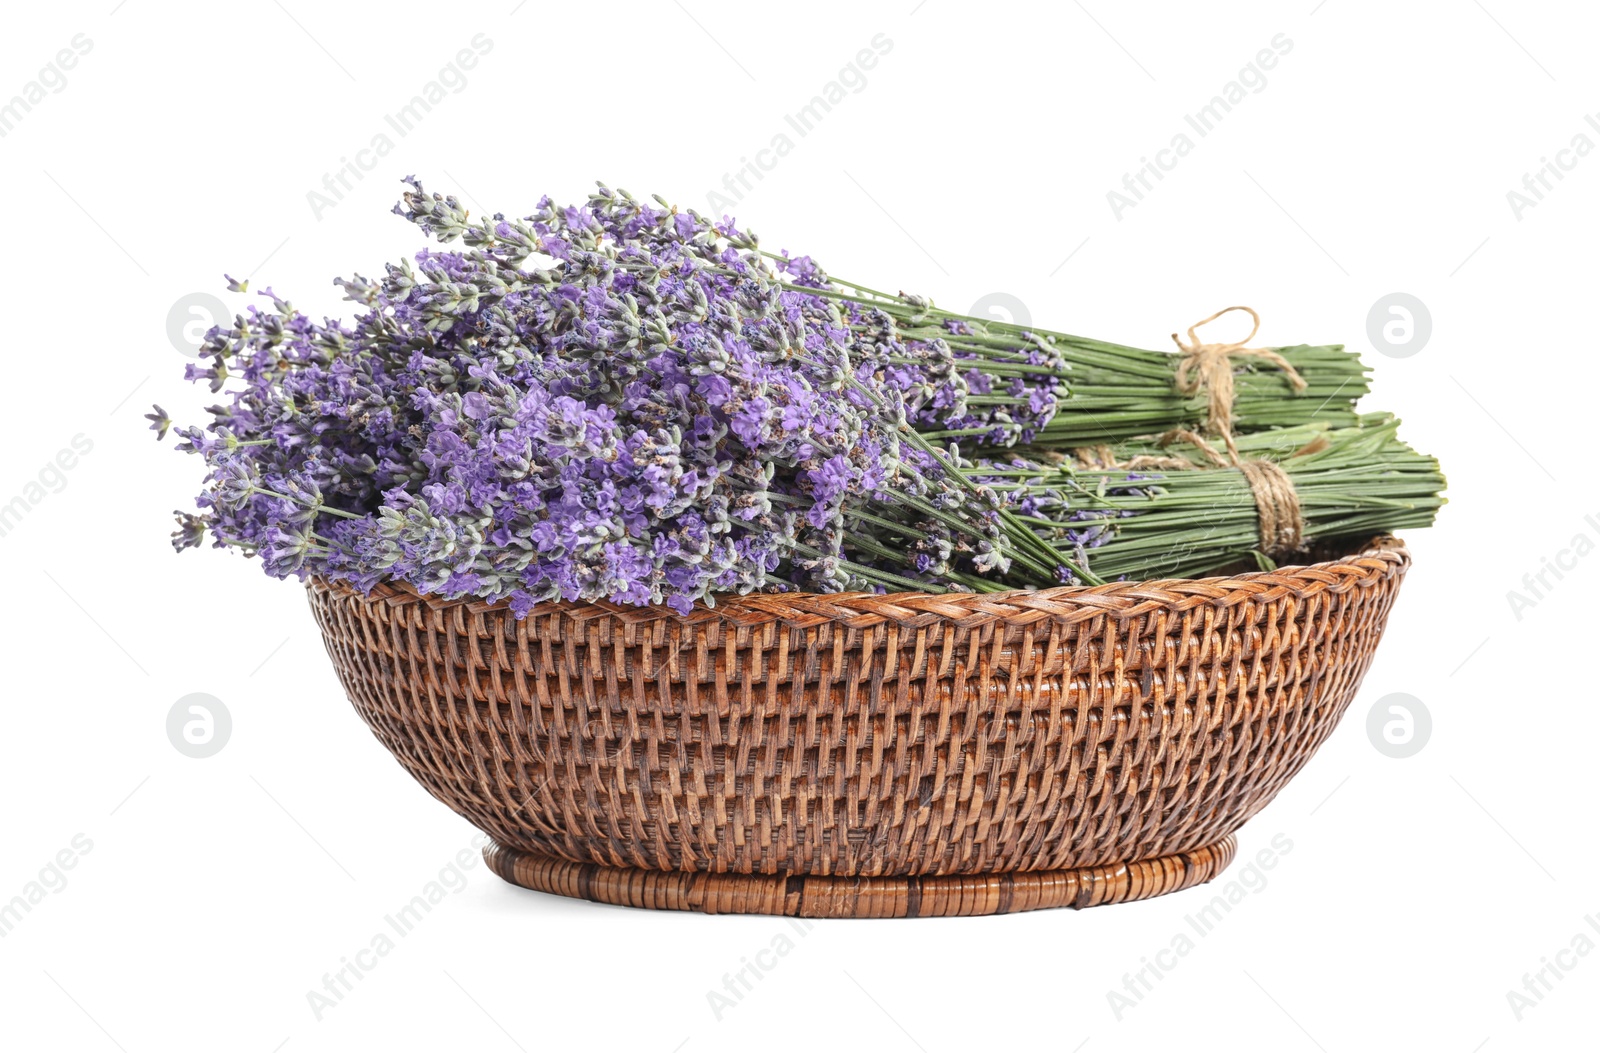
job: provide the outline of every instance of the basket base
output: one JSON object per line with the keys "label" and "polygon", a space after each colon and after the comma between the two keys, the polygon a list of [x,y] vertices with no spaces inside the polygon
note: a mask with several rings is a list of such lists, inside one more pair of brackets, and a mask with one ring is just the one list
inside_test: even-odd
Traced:
{"label": "basket base", "polygon": [[724,874],[619,868],[571,862],[512,849],[492,841],[483,851],[488,867],[507,882],[536,891],[622,906],[719,914],[763,914],[818,918],[874,918],[993,915],[1056,907],[1081,908],[1146,899],[1208,882],[1228,866],[1236,853],[1236,840],[1231,834],[1215,844],[1180,853],[1129,863],[1053,871],[910,877],[854,877]]}

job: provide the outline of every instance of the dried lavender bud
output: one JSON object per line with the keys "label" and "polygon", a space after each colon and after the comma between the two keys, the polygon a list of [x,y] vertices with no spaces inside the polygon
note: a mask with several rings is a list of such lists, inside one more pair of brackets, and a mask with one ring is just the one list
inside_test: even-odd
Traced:
{"label": "dried lavender bud", "polygon": [[[444,596],[507,600],[520,617],[539,601],[557,599],[670,604],[683,612],[719,593],[791,588],[967,587],[922,576],[897,524],[938,509],[934,527],[982,557],[982,570],[1004,572],[1005,540],[992,515],[923,451],[902,445],[910,435],[904,388],[925,401],[938,390],[889,358],[906,348],[864,344],[834,302],[786,285],[757,251],[755,236],[603,188],[582,206],[558,207],[545,198],[527,218],[473,221],[454,197],[430,194],[412,178],[397,212],[452,249],[430,248],[385,269],[384,278],[337,281],[359,312],[352,322],[313,322],[267,288],[271,311],[255,307],[209,333],[189,377],[226,394],[207,427],[179,429],[180,449],[200,455],[210,468],[197,515],[180,521],[177,547],[193,547],[205,536],[257,555],[274,577],[320,575],[365,589],[388,579]],[[958,388],[948,347],[934,339],[926,354],[943,362],[940,385]]]}

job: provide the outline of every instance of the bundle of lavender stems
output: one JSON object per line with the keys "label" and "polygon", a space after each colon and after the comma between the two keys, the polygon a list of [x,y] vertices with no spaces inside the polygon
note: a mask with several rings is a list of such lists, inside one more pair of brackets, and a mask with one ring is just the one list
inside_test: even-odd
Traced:
{"label": "bundle of lavender stems", "polygon": [[[905,293],[891,294],[827,275],[811,258],[768,257],[798,289],[839,301],[860,340],[887,343],[895,362],[914,368],[927,361],[932,348],[955,359],[955,374],[913,418],[921,435],[931,440],[1063,449],[1133,437],[1178,427],[1198,427],[1209,415],[1205,392],[1181,390],[1181,354],[1141,349],[1045,329],[944,311],[924,297]],[[1299,345],[1274,349],[1294,371],[1291,374],[1258,358],[1235,361],[1231,428],[1246,431],[1321,421],[1335,426],[1355,423],[1355,403],[1369,391],[1368,370],[1357,354],[1339,345]]]}
{"label": "bundle of lavender stems", "polygon": [[[458,200],[411,181],[395,211],[440,243],[386,268],[384,277],[335,279],[358,309],[352,321],[310,319],[268,288],[271,310],[252,307],[210,333],[189,378],[223,394],[206,425],[175,430],[207,469],[195,511],[178,513],[177,549],[211,543],[256,558],[272,577],[324,577],[365,591],[389,582],[426,594],[507,602],[519,618],[543,601],[601,601],[689,610],[725,595],[765,591],[997,591],[1208,573],[1302,558],[1319,547],[1431,522],[1444,485],[1437,463],[1402,443],[1392,416],[1354,412],[1369,383],[1358,356],[1334,345],[1259,349],[1180,342],[1179,353],[1151,351],[942,312],[924,298],[831,279],[810,256],[765,253],[748,231],[603,186],[579,206],[542,201],[530,216],[472,218]],[[173,422],[156,406],[151,426],[163,437]]]}
{"label": "bundle of lavender stems", "polygon": [[[1243,468],[1229,463],[1226,444],[1184,432],[1181,440],[1142,439],[1080,452],[1076,459],[1042,458],[984,462],[965,471],[1003,494],[1022,522],[1100,579],[1197,577],[1247,563],[1264,570],[1275,564],[1262,545],[1259,495]],[[1436,460],[1418,453],[1397,437],[1400,421],[1387,413],[1369,413],[1347,428],[1331,428],[1320,422],[1248,434],[1235,439],[1240,457],[1276,463],[1292,486],[1297,507],[1296,550],[1304,553],[1339,539],[1367,539],[1390,531],[1430,525],[1443,502],[1444,477]]]}

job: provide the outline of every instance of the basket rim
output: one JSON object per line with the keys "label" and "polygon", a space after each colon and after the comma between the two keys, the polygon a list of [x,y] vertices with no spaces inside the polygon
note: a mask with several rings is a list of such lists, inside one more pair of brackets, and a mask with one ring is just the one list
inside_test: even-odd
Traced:
{"label": "basket rim", "polygon": [[[710,607],[699,601],[686,616],[663,604],[641,607],[602,601],[546,601],[531,607],[526,618],[562,614],[583,620],[610,616],[630,623],[662,621],[691,625],[710,620],[749,626],[772,622],[803,627],[831,621],[858,628],[890,623],[910,627],[945,621],[967,628],[997,621],[1020,625],[1043,619],[1068,623],[1109,615],[1124,619],[1158,611],[1181,611],[1200,606],[1230,607],[1244,602],[1369,587],[1408,569],[1412,558],[1403,540],[1383,533],[1364,543],[1356,553],[1326,561],[1202,578],[1153,579],[990,593],[761,593],[726,597]],[[409,583],[383,582],[366,594],[344,583],[313,576],[306,581],[308,590],[394,607],[418,604],[438,613],[458,609],[471,616],[508,610],[506,603],[465,597],[451,600],[417,592]]]}

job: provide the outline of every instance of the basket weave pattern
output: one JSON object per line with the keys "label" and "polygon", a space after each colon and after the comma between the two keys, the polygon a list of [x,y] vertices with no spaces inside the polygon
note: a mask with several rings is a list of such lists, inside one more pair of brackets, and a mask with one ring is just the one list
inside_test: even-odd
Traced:
{"label": "basket weave pattern", "polygon": [[985,875],[1105,867],[1202,850],[1231,857],[1231,833],[1270,800],[1331,732],[1364,675],[1410,557],[1391,539],[1353,558],[1228,578],[1125,583],[990,595],[760,595],[728,600],[683,618],[666,609],[557,603],[536,607],[525,620],[477,601],[442,602],[381,585],[370,597],[314,580],[309,597],[345,689],[376,735],[425,788],[509,849],[555,863],[720,875],[906,876]]}

